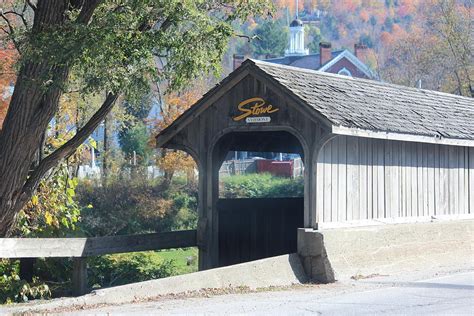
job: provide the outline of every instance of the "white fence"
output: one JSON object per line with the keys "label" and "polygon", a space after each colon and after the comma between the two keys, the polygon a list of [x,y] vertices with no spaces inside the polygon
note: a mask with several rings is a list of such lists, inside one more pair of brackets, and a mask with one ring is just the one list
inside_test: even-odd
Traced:
{"label": "white fence", "polygon": [[[77,175],[79,179],[100,179],[101,175],[101,169],[99,166],[95,166],[91,167],[90,165],[81,165],[78,169],[78,173]],[[154,179],[163,175],[164,174],[162,170],[156,166],[149,166],[146,168],[147,174],[147,178],[150,179]],[[130,175],[130,168],[126,168],[123,172],[127,175]]]}
{"label": "white fence", "polygon": [[221,176],[238,175],[240,174],[255,173],[257,172],[257,167],[256,160],[252,159],[247,159],[243,160],[229,160],[224,162],[221,167],[219,171],[219,175]]}

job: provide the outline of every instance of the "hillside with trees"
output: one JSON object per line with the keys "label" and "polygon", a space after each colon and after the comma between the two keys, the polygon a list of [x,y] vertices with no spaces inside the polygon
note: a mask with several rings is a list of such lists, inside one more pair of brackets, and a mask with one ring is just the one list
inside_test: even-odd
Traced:
{"label": "hillside with trees", "polygon": [[[420,84],[424,88],[468,96],[472,96],[472,78],[474,74],[471,25],[473,11],[472,2],[467,0],[299,0],[299,18],[305,23],[306,45],[312,53],[317,53],[320,41],[331,42],[333,49],[346,48],[352,51],[354,43],[363,43],[369,48],[368,65],[377,72],[383,81],[414,87]],[[255,40],[240,39],[233,47],[233,52],[257,58],[263,58],[282,55],[286,44],[283,39],[288,31],[288,25],[295,16],[296,8],[296,0],[273,0],[277,10],[271,17],[252,19],[236,27],[243,33],[251,37],[257,35]]]}

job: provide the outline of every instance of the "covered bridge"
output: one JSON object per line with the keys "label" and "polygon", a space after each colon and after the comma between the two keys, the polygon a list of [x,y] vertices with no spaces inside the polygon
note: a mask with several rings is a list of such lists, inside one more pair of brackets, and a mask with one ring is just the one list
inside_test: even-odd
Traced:
{"label": "covered bridge", "polygon": [[[474,99],[436,92],[411,88],[251,60],[247,60],[156,137],[159,147],[185,150],[194,158],[199,168],[199,208],[198,241],[200,252],[200,269],[244,261],[296,250],[296,228],[304,227],[318,229],[343,223],[365,223],[379,221],[417,220],[430,218],[469,217],[474,211]],[[301,154],[304,164],[304,198],[272,202],[255,200],[219,201],[218,171],[229,150],[285,152]],[[244,234],[225,234],[238,224]],[[225,211],[232,207],[234,214]],[[241,222],[247,216],[246,222]]]}

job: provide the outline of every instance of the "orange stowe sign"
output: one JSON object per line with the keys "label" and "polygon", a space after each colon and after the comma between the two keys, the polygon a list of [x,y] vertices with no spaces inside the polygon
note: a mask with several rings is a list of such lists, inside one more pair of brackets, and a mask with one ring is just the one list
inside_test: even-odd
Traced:
{"label": "orange stowe sign", "polygon": [[260,117],[266,114],[270,114],[279,111],[279,108],[274,108],[272,104],[268,104],[263,98],[255,97],[243,101],[239,103],[237,107],[241,114],[233,118],[234,121],[240,121],[244,119],[248,122],[269,122],[271,118],[267,117],[267,120],[255,120],[251,121],[248,119],[253,118]]}

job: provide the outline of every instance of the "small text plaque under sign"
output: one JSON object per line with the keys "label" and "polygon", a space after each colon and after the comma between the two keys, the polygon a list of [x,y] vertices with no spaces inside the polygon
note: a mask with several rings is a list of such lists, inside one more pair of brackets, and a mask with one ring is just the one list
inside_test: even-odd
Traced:
{"label": "small text plaque under sign", "polygon": [[267,123],[271,121],[271,118],[267,116],[263,117],[247,117],[245,120],[246,123]]}

